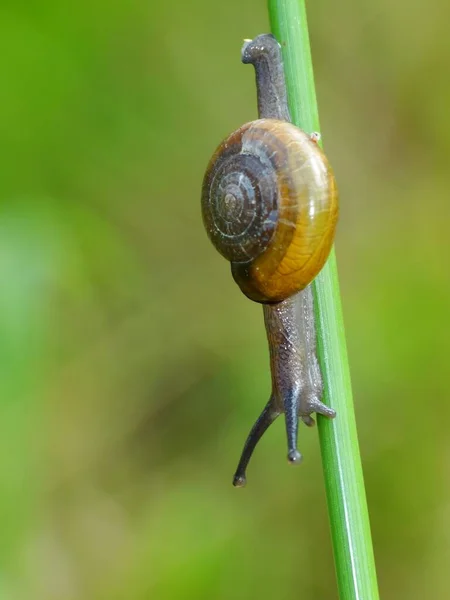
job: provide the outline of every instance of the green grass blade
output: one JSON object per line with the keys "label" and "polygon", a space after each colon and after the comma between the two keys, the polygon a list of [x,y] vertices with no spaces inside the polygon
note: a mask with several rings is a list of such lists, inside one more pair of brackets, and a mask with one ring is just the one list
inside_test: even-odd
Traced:
{"label": "green grass blade", "polygon": [[[329,260],[314,283],[316,306],[318,352],[325,385],[324,401],[336,410],[337,416],[333,422],[318,416],[319,434],[339,593],[341,600],[375,600],[379,598],[366,499],[354,412],[335,256],[332,250]],[[272,31],[282,45],[290,108],[294,123],[307,132],[320,131],[304,0],[269,0],[269,9]]]}

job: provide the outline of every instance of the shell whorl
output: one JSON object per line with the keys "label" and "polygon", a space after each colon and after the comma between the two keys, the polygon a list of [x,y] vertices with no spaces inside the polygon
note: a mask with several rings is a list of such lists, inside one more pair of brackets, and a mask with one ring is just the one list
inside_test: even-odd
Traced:
{"label": "shell whorl", "polygon": [[202,193],[202,210],[205,227],[209,237],[218,251],[232,263],[233,276],[245,294],[256,302],[276,302],[281,301],[307,286],[323,266],[332,245],[337,217],[337,193],[333,175],[326,158],[316,144],[302,131],[288,122],[269,119],[260,119],[244,125],[223,141],[211,159],[204,178]]}
{"label": "shell whorl", "polygon": [[205,176],[202,195],[202,208],[205,227],[212,242],[218,251],[231,262],[247,262],[253,260],[266,249],[275,232],[278,206],[278,192],[276,172],[274,167],[271,163],[269,155],[271,151],[269,146],[254,141],[258,130],[248,123],[232,134],[221,144],[212,158]]}

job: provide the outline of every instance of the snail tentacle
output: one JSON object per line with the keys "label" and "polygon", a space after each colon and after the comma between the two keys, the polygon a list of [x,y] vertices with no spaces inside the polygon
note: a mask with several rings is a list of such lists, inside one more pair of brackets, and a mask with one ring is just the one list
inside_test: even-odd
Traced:
{"label": "snail tentacle", "polygon": [[236,487],[243,487],[246,483],[246,469],[257,443],[268,428],[280,414],[280,412],[277,407],[273,395],[268,401],[261,414],[253,426],[248,436],[244,446],[240,460],[233,479],[233,485]]}
{"label": "snail tentacle", "polygon": [[288,447],[288,462],[292,464],[299,464],[303,458],[297,448],[298,436],[298,408],[299,404],[297,395],[293,389],[291,393],[283,398],[284,404],[285,419]]}

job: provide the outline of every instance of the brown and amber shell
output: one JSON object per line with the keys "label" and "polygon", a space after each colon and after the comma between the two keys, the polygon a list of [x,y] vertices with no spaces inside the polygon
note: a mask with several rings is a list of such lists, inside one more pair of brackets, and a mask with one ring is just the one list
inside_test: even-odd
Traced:
{"label": "brown and amber shell", "polygon": [[207,233],[217,250],[231,262],[233,276],[243,292],[254,301],[268,303],[284,300],[307,286],[321,270],[332,247],[338,214],[338,194],[333,172],[324,154],[305,132],[288,122],[269,119],[261,119],[243,125],[222,142],[211,159],[204,178],[202,194],[202,214]]}

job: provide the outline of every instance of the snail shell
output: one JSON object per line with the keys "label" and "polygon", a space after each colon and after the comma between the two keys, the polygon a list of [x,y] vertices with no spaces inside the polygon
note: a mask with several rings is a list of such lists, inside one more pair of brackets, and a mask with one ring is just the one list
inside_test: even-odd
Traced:
{"label": "snail shell", "polygon": [[338,213],[338,196],[333,172],[324,154],[306,133],[290,123],[273,119],[259,119],[243,125],[220,144],[210,161],[204,178],[202,192],[202,214],[207,233],[217,250],[231,262],[233,277],[245,295],[256,302],[271,303],[282,301],[309,285],[324,265],[333,243]]}

